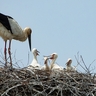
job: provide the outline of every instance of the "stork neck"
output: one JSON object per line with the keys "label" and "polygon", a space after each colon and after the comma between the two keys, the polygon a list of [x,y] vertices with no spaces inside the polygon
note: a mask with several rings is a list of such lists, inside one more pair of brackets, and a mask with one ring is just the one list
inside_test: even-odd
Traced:
{"label": "stork neck", "polygon": [[46,70],[49,70],[48,61],[45,66],[46,66]]}
{"label": "stork neck", "polygon": [[68,65],[67,66],[67,67],[71,67],[71,64],[70,64]]}
{"label": "stork neck", "polygon": [[25,37],[25,41],[26,40],[28,36],[26,32],[23,30],[23,36]]}
{"label": "stork neck", "polygon": [[37,57],[34,53],[33,58],[34,59],[37,61]]}
{"label": "stork neck", "polygon": [[23,30],[24,31],[20,34],[21,35],[14,38],[21,41],[25,41],[27,38],[28,37],[25,31]]}
{"label": "stork neck", "polygon": [[51,69],[52,69],[55,63],[56,59],[53,59],[51,63]]}

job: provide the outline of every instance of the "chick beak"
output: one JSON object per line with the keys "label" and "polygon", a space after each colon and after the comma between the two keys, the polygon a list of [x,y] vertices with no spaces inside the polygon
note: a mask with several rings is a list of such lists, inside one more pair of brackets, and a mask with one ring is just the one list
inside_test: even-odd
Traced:
{"label": "chick beak", "polygon": [[37,54],[38,56],[40,52],[37,50]]}
{"label": "chick beak", "polygon": [[70,60],[69,61],[68,60],[66,64],[67,66],[71,65],[72,61]]}
{"label": "chick beak", "polygon": [[30,52],[31,50],[31,33],[28,37],[29,44]]}
{"label": "chick beak", "polygon": [[54,59],[54,56],[52,55],[50,55],[50,59]]}

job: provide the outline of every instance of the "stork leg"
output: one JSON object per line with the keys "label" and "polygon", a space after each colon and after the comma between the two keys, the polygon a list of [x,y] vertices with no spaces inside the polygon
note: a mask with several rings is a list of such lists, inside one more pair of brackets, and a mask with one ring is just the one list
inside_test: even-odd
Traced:
{"label": "stork leg", "polygon": [[6,51],[6,47],[7,41],[5,41],[5,46],[4,50],[5,58],[5,67],[7,67],[7,56],[5,55],[7,55]]}
{"label": "stork leg", "polygon": [[12,69],[12,63],[11,54],[11,50],[10,52],[11,48],[11,40],[9,40],[9,46],[8,50],[10,61],[11,67]]}

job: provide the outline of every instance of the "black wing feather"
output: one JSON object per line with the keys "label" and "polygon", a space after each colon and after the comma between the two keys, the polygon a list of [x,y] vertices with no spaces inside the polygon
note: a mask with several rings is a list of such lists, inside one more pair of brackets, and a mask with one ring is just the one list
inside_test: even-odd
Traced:
{"label": "black wing feather", "polygon": [[7,15],[5,15],[1,13],[0,14],[0,21],[6,29],[10,30],[13,35],[10,24],[8,20],[8,18],[14,19],[13,18]]}

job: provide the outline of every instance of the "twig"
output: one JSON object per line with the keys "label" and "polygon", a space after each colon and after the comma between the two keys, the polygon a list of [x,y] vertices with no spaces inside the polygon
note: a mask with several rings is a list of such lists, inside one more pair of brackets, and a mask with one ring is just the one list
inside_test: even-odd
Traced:
{"label": "twig", "polygon": [[8,89],[2,94],[0,95],[2,96],[8,93],[10,90],[22,85],[23,84],[18,84]]}
{"label": "twig", "polygon": [[88,69],[90,69],[90,67],[96,60],[96,59],[94,60],[93,61],[89,66]]}
{"label": "twig", "polygon": [[88,74],[89,72],[89,70],[86,65],[83,59],[82,55],[80,55],[82,61],[84,65],[87,70]]}
{"label": "twig", "polygon": [[29,64],[29,51],[28,54],[28,60],[27,67]]}
{"label": "twig", "polygon": [[85,68],[80,64],[75,55],[75,58],[77,62],[85,71],[86,72],[87,72]]}

